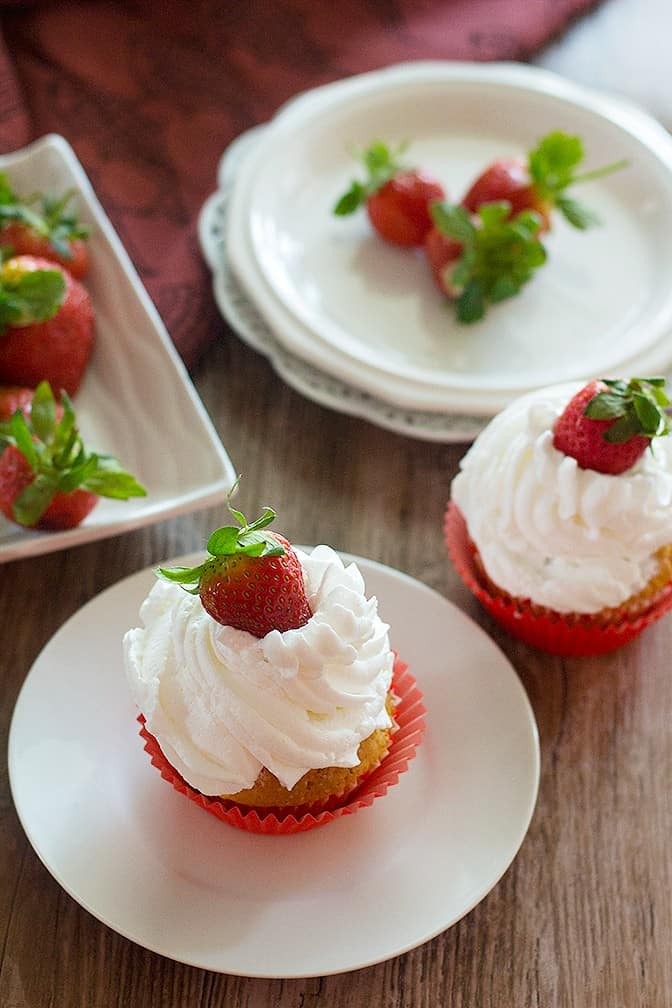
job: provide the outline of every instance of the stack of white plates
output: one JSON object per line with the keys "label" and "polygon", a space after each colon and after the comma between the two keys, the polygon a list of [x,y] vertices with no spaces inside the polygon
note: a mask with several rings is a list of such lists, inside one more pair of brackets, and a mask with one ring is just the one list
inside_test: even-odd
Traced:
{"label": "stack of white plates", "polygon": [[[267,355],[286,380],[304,394],[324,404],[408,434],[444,442],[470,439],[509,400],[540,385],[604,375],[648,375],[668,369],[672,356],[672,139],[650,116],[629,104],[587,90],[544,71],[515,64],[406,63],[308,91],[283,107],[270,124],[244,135],[225,153],[220,167],[219,190],[205,203],[200,220],[201,243],[215,277],[215,292],[221,311],[241,337]],[[408,159],[439,177],[455,203],[489,162],[501,156],[522,155],[552,129],[582,136],[587,154],[586,169],[627,158],[628,166],[618,173],[582,186],[580,195],[598,214],[603,224],[581,234],[558,219],[546,241],[549,261],[517,297],[491,308],[484,320],[469,326],[457,322],[450,304],[439,297],[421,253],[388,246],[372,232],[365,212],[343,219],[332,215],[333,205],[359,171],[351,153],[375,140],[410,141]]]}

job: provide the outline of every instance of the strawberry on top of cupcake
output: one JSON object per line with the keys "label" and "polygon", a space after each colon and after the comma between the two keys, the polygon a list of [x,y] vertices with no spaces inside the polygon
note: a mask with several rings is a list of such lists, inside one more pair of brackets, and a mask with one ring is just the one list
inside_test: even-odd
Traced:
{"label": "strawberry on top of cupcake", "polygon": [[[595,381],[585,385],[562,385],[536,391],[512,403],[487,426],[462,461],[461,471],[454,480],[448,520],[455,532],[457,518],[465,521],[480,589],[505,600],[520,616],[532,612],[562,617],[566,624],[580,618],[584,624],[609,625],[631,620],[655,606],[663,592],[667,600],[672,574],[672,439],[664,437],[670,430],[663,378]],[[450,550],[462,573],[467,562],[454,543]]]}
{"label": "strawberry on top of cupcake", "polygon": [[230,508],[238,524],[219,529],[209,537],[205,562],[193,568],[163,569],[141,608],[142,627],[127,632],[124,642],[127,676],[137,705],[166,759],[186,782],[203,794],[222,797],[246,808],[287,810],[343,798],[381,760],[387,749],[392,725],[390,691],[394,658],[375,598],[367,599],[362,578],[354,563],[346,566],[328,546],[317,546],[310,554],[293,548],[283,537],[267,529],[276,515],[268,507],[256,521],[248,523],[240,512]]}

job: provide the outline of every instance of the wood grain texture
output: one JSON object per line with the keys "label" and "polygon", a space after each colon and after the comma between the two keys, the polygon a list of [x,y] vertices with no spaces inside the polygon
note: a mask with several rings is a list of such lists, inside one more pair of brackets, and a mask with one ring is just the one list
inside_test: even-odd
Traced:
{"label": "wood grain texture", "polygon": [[322,542],[396,566],[436,588],[478,620],[501,646],[519,672],[536,713],[542,744],[542,782],[531,829],[515,862],[496,888],[472,913],[443,935],[398,959],[347,975],[300,981],[260,981],[213,974],[170,961],[132,944],[96,921],[61,890],[30,848],[14,811],[8,787],[5,741],[17,692],[36,655],[60,624],[98,591],[143,566],[201,546],[208,531],[222,517],[215,511],[184,517],[100,543],[0,567],[0,728],[3,738],[0,792],[0,1005],[10,1008],[126,1008],[132,1006],[259,1008],[346,1008],[367,1003],[378,1008],[482,1008],[666,1008],[672,1001],[672,866],[669,847],[672,833],[672,677],[669,670],[672,624],[669,617],[619,654],[598,659],[566,661],[542,656],[503,636],[462,587],[443,552],[441,532],[442,510],[463,449],[415,442],[317,407],[282,385],[264,360],[240,344],[222,325],[197,377],[197,386],[245,483],[241,499],[249,512],[272,501],[291,540]]}

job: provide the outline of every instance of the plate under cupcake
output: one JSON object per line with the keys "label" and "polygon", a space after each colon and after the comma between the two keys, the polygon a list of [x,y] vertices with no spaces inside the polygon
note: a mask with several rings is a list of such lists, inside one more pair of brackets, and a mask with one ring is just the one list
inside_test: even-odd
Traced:
{"label": "plate under cupcake", "polygon": [[123,670],[121,640],[126,628],[136,624],[138,609],[154,577],[149,569],[135,574],[93,599],[58,631],[35,662],[18,698],[10,731],[9,770],[13,799],[27,836],[44,865],[69,894],[102,922],[140,945],[178,961],[216,971],[256,977],[305,977],[338,973],[374,964],[412,949],[454,924],[485,896],[508,868],[525,836],[535,804],[539,777],[539,747],[535,721],[528,699],[512,667],[486,634],[442,596],[404,574],[368,560],[355,558],[391,629],[391,642],[410,667],[424,695],[427,730],[415,758],[396,786],[369,808],[302,835],[274,837],[247,834],[215,820],[164,783],[143,751]]}

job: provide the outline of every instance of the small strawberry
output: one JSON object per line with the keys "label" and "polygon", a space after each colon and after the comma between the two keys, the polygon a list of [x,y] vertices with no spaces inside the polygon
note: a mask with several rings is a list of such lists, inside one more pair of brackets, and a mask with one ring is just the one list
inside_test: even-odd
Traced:
{"label": "small strawberry", "polygon": [[369,176],[365,182],[354,181],[348,191],[337,201],[333,212],[339,216],[349,215],[365,203],[372,226],[385,241],[401,247],[420,247],[432,225],[429,208],[434,201],[445,199],[444,189],[438,181],[423,171],[404,167],[397,158],[403,153],[404,145],[393,151],[384,143],[376,141],[360,156]]}
{"label": "small strawberry", "polygon": [[546,260],[546,252],[537,237],[541,222],[535,213],[526,210],[511,220],[508,202],[483,204],[473,218],[464,207],[441,203],[434,204],[431,211],[435,227],[426,240],[426,253],[437,284],[441,290],[456,301],[456,315],[459,322],[474,323],[485,315],[487,306],[514,296]]}
{"label": "small strawberry", "polygon": [[6,174],[0,171],[0,247],[9,248],[13,255],[30,255],[55,261],[66,267],[75,278],[80,279],[87,273],[89,265],[88,247],[85,240],[88,236],[88,230],[79,224],[74,214],[66,208],[74,195],[70,190],[57,198],[37,193],[29,197],[19,197],[13,190]]}
{"label": "small strawberry", "polygon": [[89,360],[94,340],[94,311],[88,294],[84,287],[63,268],[46,260],[29,256],[17,256],[6,261],[0,270],[0,382],[34,386],[44,379],[56,389],[64,389],[71,396],[76,393]]}
{"label": "small strawberry", "polygon": [[306,597],[302,571],[298,558],[288,541],[280,535],[263,531],[275,518],[275,512],[268,507],[256,521],[249,524],[240,512],[232,508],[229,501],[229,509],[240,525],[223,527],[212,533],[207,544],[209,558],[199,566],[192,568],[159,569],[156,574],[167,581],[195,587],[185,589],[199,595],[205,610],[220,624],[249,632],[260,639],[275,628],[281,632],[302,626],[310,619],[312,614]]}
{"label": "small strawberry", "polygon": [[670,403],[664,389],[665,379],[660,377],[646,379],[616,380],[596,380],[589,383],[572,398],[556,422],[554,429],[553,444],[557,450],[576,459],[580,467],[611,475],[617,475],[629,469],[641,456],[654,437],[666,435],[670,430],[670,421],[664,410]]}
{"label": "small strawberry", "polygon": [[35,389],[29,419],[18,408],[9,421],[0,424],[0,510],[7,518],[24,527],[46,530],[61,530],[75,527],[89,514],[101,496],[125,500],[131,497],[144,496],[146,492],[134,477],[124,471],[114,457],[92,453],[85,448],[76,425],[76,418],[67,394],[63,392],[62,419],[58,418],[59,410],[48,383],[43,382]]}
{"label": "small strawberry", "polygon": [[500,159],[488,167],[475,181],[462,201],[462,206],[474,213],[485,203],[504,200],[510,203],[512,217],[525,210],[535,211],[541,218],[540,234],[551,229],[551,212],[557,207],[571,225],[582,230],[600,222],[595,214],[575,200],[566,195],[566,190],[575,184],[603,177],[625,166],[626,162],[621,161],[581,174],[575,174],[575,170],[585,156],[581,138],[556,131],[545,136],[528,155],[527,162],[513,158]]}

